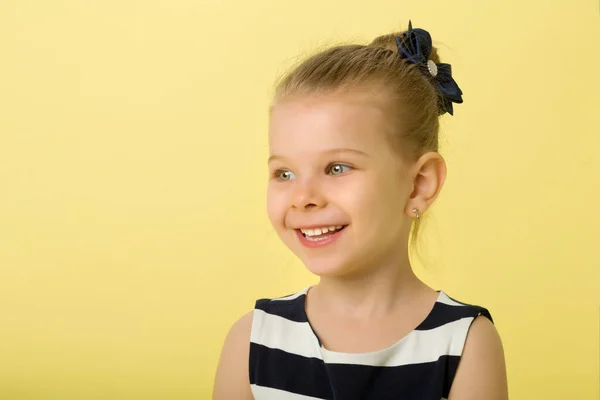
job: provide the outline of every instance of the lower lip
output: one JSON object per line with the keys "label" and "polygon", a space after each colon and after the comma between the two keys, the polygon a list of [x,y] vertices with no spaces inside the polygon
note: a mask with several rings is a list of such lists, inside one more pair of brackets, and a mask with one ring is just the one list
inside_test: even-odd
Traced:
{"label": "lower lip", "polygon": [[295,230],[302,245],[309,248],[318,248],[329,245],[335,242],[345,230],[346,228],[345,226],[344,228],[324,238],[317,240],[310,240],[305,237],[300,230]]}

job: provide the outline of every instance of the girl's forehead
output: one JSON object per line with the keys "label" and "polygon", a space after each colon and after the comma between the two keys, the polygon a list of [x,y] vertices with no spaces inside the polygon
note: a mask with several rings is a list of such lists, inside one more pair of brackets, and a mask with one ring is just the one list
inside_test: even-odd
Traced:
{"label": "girl's forehead", "polygon": [[381,140],[381,131],[385,128],[386,114],[382,106],[375,101],[365,98],[338,96],[340,97],[314,98],[302,98],[284,101],[274,107],[271,115],[269,127],[269,138],[272,145],[289,145],[325,144],[329,141],[333,142],[350,144],[354,142],[376,142]]}
{"label": "girl's forehead", "polygon": [[344,115],[344,113],[361,114],[380,114],[384,112],[385,100],[383,96],[374,94],[370,92],[360,91],[357,90],[337,93],[321,94],[315,95],[291,96],[280,99],[273,107],[273,114],[282,117],[290,117],[290,114],[295,114],[312,115],[317,116],[321,113],[327,113]]}

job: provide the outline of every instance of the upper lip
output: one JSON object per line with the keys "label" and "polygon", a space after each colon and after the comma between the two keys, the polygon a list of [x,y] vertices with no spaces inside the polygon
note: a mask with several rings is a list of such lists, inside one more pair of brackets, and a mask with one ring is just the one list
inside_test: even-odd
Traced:
{"label": "upper lip", "polygon": [[308,225],[295,228],[293,229],[300,229],[298,230],[307,229],[314,229],[326,227],[331,227],[331,226],[335,227],[340,226],[345,226],[348,224],[314,224],[312,225]]}

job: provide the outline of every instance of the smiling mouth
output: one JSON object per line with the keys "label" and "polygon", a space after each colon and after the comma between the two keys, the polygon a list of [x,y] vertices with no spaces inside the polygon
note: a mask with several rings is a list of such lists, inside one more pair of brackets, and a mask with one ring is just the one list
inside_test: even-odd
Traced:
{"label": "smiling mouth", "polygon": [[341,231],[348,225],[338,225],[336,226],[332,226],[320,228],[312,229],[298,229],[306,239],[312,240],[310,239],[316,240],[321,239]]}

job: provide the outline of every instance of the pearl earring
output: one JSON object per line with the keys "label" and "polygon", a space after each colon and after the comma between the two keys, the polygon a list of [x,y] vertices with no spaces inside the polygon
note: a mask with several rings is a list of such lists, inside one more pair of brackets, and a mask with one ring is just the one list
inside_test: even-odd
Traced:
{"label": "pearl earring", "polygon": [[421,215],[419,210],[416,208],[415,207],[412,211],[416,216],[417,220],[420,220],[421,219]]}

